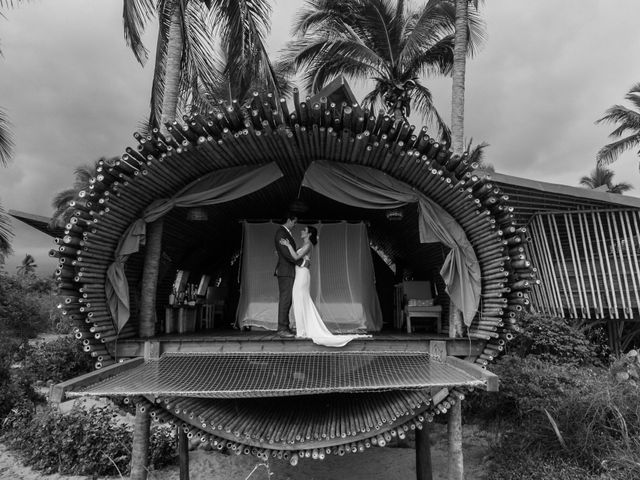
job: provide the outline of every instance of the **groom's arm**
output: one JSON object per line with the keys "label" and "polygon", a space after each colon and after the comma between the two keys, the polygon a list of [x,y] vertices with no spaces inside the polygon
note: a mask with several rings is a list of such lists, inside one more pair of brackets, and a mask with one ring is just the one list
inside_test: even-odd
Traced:
{"label": "groom's arm", "polygon": [[294,259],[289,250],[285,245],[280,244],[281,239],[287,238],[287,236],[281,232],[277,232],[275,238],[275,246],[278,252],[278,254],[285,258],[289,263],[296,264],[299,262],[295,259]]}

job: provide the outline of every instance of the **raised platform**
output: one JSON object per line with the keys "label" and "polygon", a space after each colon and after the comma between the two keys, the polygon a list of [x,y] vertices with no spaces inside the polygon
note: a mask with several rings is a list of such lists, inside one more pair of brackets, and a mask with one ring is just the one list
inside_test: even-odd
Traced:
{"label": "raised platform", "polygon": [[468,339],[452,339],[444,335],[413,333],[374,333],[371,338],[354,340],[345,346],[339,348],[325,347],[314,344],[311,340],[279,337],[275,332],[261,331],[220,330],[216,331],[161,335],[145,339],[124,339],[117,342],[117,358],[130,357],[158,358],[165,353],[210,353],[223,352],[228,353],[241,352],[245,353],[254,352],[415,352],[428,353],[439,357],[448,356],[466,357],[480,355],[485,342]]}

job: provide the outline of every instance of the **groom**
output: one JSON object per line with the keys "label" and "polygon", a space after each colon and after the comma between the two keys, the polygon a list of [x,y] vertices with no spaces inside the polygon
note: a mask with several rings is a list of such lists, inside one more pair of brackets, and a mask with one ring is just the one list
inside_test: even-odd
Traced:
{"label": "groom", "polygon": [[286,222],[277,229],[274,240],[276,251],[278,256],[278,260],[274,275],[277,276],[279,293],[278,312],[278,323],[277,332],[280,337],[289,338],[294,336],[293,332],[289,329],[289,313],[292,303],[292,292],[295,275],[295,269],[296,261],[291,255],[287,247],[280,243],[280,239],[288,239],[295,251],[296,245],[292,234],[292,230],[298,220],[296,215],[288,212]]}

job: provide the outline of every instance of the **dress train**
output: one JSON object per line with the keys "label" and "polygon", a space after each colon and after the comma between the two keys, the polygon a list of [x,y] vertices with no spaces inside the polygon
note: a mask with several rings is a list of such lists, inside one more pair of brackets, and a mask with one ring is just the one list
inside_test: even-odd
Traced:
{"label": "dress train", "polygon": [[310,295],[310,270],[305,267],[295,266],[295,276],[292,295],[292,306],[296,327],[296,338],[312,339],[313,342],[319,345],[334,347],[342,347],[354,339],[361,338],[370,338],[372,335],[352,334],[334,334],[330,332],[324,323]]}

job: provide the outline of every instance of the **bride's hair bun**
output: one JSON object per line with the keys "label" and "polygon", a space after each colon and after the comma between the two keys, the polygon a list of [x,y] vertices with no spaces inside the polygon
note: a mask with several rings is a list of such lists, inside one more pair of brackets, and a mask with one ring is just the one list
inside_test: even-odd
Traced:
{"label": "bride's hair bun", "polygon": [[307,226],[308,231],[309,235],[309,240],[314,246],[317,244],[318,238],[318,233],[316,228],[312,226]]}

